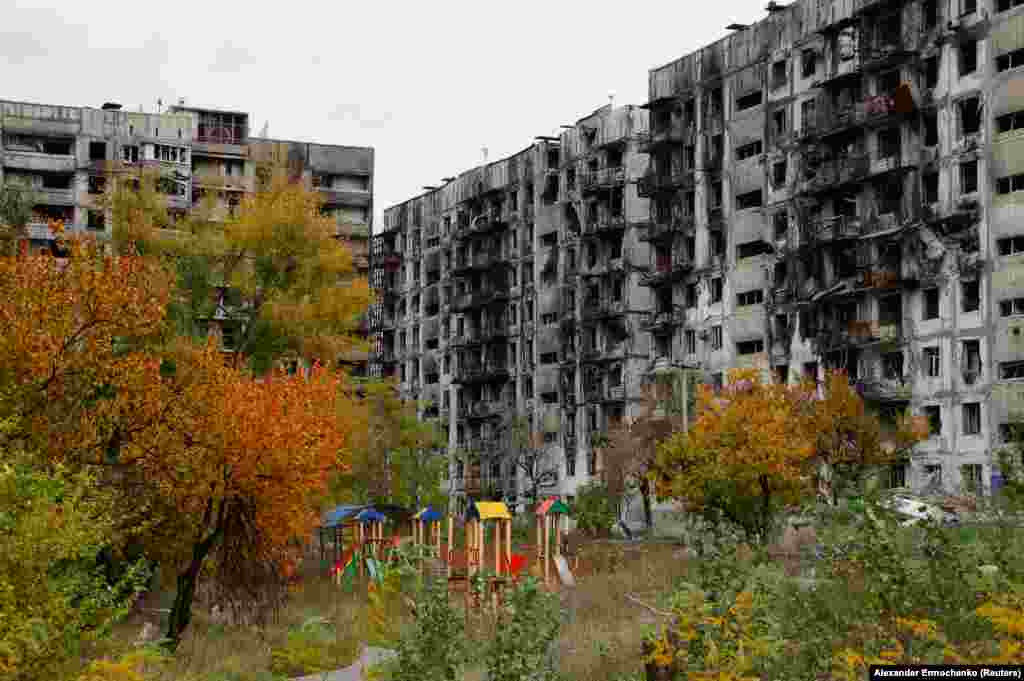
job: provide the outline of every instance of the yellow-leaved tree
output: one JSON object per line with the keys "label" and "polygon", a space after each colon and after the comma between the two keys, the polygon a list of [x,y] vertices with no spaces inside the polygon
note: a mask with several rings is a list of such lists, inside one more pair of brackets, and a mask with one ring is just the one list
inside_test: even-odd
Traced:
{"label": "yellow-leaved tree", "polygon": [[658,447],[656,489],[659,497],[681,500],[688,509],[714,520],[725,520],[741,528],[749,537],[764,539],[772,529],[774,518],[781,509],[799,502],[811,486],[810,466],[815,453],[815,435],[809,407],[813,394],[805,387],[767,383],[756,369],[730,372],[728,383],[718,391],[702,385],[697,402],[697,417],[688,432],[677,432]]}

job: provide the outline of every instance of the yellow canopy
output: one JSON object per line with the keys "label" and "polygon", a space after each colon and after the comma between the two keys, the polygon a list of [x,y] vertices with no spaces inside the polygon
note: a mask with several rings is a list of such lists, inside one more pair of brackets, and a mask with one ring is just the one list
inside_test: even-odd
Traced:
{"label": "yellow canopy", "polygon": [[474,505],[476,510],[476,514],[480,520],[502,519],[511,520],[511,515],[505,503],[501,502],[476,502]]}

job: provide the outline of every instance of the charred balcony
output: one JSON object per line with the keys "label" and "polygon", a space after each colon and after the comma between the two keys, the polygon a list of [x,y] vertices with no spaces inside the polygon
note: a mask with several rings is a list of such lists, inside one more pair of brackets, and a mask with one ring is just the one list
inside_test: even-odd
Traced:
{"label": "charred balcony", "polygon": [[654,260],[653,268],[644,274],[640,282],[642,286],[655,287],[670,284],[683,278],[694,270],[694,263],[687,253],[676,252],[671,254],[665,253],[657,254]]}
{"label": "charred balcony", "polygon": [[450,345],[453,347],[466,347],[505,340],[508,336],[509,332],[509,328],[507,324],[503,323],[491,323],[478,328],[467,331],[460,335],[453,336]]}
{"label": "charred balcony", "polygon": [[656,218],[645,225],[647,229],[639,236],[640,241],[645,241],[655,243],[669,243],[678,235],[684,235],[692,233],[695,228],[695,220],[693,216],[683,216],[667,219]]}
{"label": "charred balcony", "polygon": [[820,328],[817,337],[817,344],[820,352],[826,352],[852,346],[859,346],[880,343],[900,343],[904,341],[901,324],[897,322],[887,323],[882,323],[877,320],[853,320],[845,322],[833,321]]}
{"label": "charred balcony", "polygon": [[608,191],[614,188],[623,186],[626,181],[626,169],[621,166],[617,167],[611,167],[588,171],[582,175],[579,181],[581,191],[584,193],[595,193],[603,191]]}
{"label": "charred balcony", "polygon": [[695,135],[695,130],[692,126],[686,128],[676,125],[669,126],[653,130],[641,136],[639,149],[640,153],[651,153],[667,146],[678,145],[692,142]]}
{"label": "charred balcony", "polygon": [[665,311],[658,311],[656,310],[645,314],[640,323],[641,328],[655,334],[661,334],[670,333],[677,327],[681,326],[686,322],[683,310]]}
{"label": "charred balcony", "polygon": [[491,249],[484,251],[479,251],[473,254],[463,253],[458,254],[454,261],[452,268],[452,275],[457,276],[469,274],[475,271],[486,271],[496,267],[504,267],[512,265],[503,256],[500,249]]}
{"label": "charred balcony", "polygon": [[854,384],[854,388],[865,401],[886,404],[905,404],[910,402],[912,392],[910,383],[901,376],[890,378],[874,378],[858,379]]}
{"label": "charred balcony", "polygon": [[625,230],[627,223],[625,214],[621,212],[602,211],[595,215],[588,216],[583,222],[581,226],[581,236],[586,237],[593,237]]}
{"label": "charred balcony", "polygon": [[857,154],[841,158],[820,161],[816,166],[809,167],[807,173],[811,176],[804,180],[801,190],[806,194],[816,194],[835,190],[851,183],[863,181],[871,174],[871,158],[866,154]]}
{"label": "charred balcony", "polygon": [[584,321],[595,321],[625,316],[626,310],[624,301],[606,300],[602,299],[596,300],[591,299],[584,301],[581,312],[581,316]]}
{"label": "charred balcony", "polygon": [[454,374],[454,382],[464,385],[471,385],[506,381],[511,376],[508,367],[503,363],[495,361],[482,362],[478,361],[460,362]]}
{"label": "charred balcony", "polygon": [[468,420],[486,420],[501,417],[511,409],[510,405],[501,401],[485,401],[475,400],[467,404],[461,404],[458,414],[460,418]]}
{"label": "charred balcony", "polygon": [[455,298],[452,304],[452,312],[462,312],[485,306],[508,302],[510,294],[507,288],[492,287],[487,289],[474,291],[462,294]]}
{"label": "charred balcony", "polygon": [[638,194],[642,197],[649,197],[664,193],[668,193],[695,186],[695,173],[693,168],[687,169],[677,169],[670,171],[649,170],[638,180]]}

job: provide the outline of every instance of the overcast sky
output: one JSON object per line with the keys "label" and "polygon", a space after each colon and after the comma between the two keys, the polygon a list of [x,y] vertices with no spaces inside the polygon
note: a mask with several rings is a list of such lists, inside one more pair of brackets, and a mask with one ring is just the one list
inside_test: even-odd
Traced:
{"label": "overcast sky", "polygon": [[329,143],[372,146],[376,148],[376,213],[419,192],[422,188],[481,163],[485,145],[492,160],[526,148],[536,135],[550,135],[607,102],[613,90],[616,104],[643,103],[647,92],[647,71],[726,35],[724,27],[734,21],[748,23],[764,18],[766,0],[617,2],[562,0],[504,2],[451,0],[428,2],[381,0],[322,2],[295,0],[267,5],[185,0],[172,3],[66,1],[46,3],[0,0],[0,99],[96,107],[113,100],[133,110],[155,111],[158,98],[166,105],[184,97],[190,105],[249,111],[254,135],[268,122],[270,137]]}

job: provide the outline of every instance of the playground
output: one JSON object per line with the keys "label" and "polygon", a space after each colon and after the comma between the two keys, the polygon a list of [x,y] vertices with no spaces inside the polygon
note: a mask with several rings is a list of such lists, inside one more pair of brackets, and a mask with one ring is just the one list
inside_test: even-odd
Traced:
{"label": "playground", "polygon": [[566,530],[569,508],[560,500],[552,498],[542,501],[531,514],[535,529],[532,544],[512,541],[513,516],[503,502],[477,502],[470,504],[464,517],[457,518],[430,507],[411,513],[397,507],[369,506],[340,506],[325,514],[318,535],[318,549],[322,568],[328,570],[337,587],[351,590],[357,582],[379,581],[387,563],[393,560],[399,547],[412,553],[421,572],[447,580],[450,594],[462,593],[465,611],[499,607],[506,588],[515,585],[525,574],[532,574],[551,590],[576,587],[574,571],[579,569],[579,557],[571,547]]}

